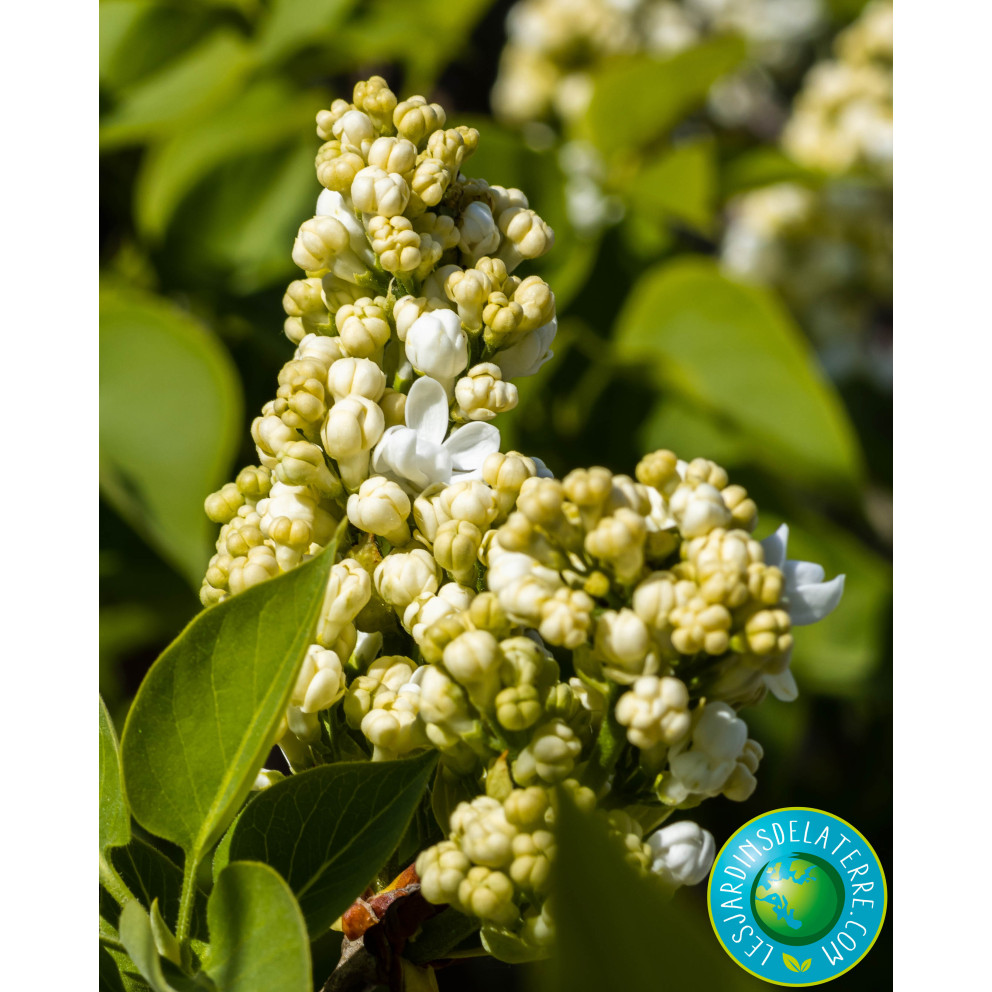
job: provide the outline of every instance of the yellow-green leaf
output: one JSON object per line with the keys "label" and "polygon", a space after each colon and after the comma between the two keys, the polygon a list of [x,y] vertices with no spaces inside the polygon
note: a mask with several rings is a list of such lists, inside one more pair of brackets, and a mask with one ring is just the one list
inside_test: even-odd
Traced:
{"label": "yellow-green leaf", "polygon": [[783,952],[783,959],[786,967],[793,972],[798,972],[801,970],[799,962],[795,957]]}

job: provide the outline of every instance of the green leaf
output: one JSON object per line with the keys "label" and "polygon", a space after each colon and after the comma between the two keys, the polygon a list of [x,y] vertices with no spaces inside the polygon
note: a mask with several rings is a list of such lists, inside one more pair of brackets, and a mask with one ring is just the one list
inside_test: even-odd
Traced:
{"label": "green leaf", "polygon": [[257,56],[260,63],[271,64],[281,60],[306,46],[316,44],[332,36],[355,4],[355,0],[271,0],[266,18],[261,23],[257,35]]}
{"label": "green leaf", "polygon": [[724,198],[758,187],[781,182],[796,182],[805,185],[812,185],[818,182],[819,178],[816,174],[792,161],[777,148],[766,146],[761,146],[740,155],[726,163],[721,172],[721,182]]}
{"label": "green leaf", "polygon": [[100,702],[100,743],[99,747],[100,811],[99,829],[101,853],[112,847],[127,845],[131,837],[130,815],[123,787],[118,740],[111,720],[101,697]]}
{"label": "green leaf", "polygon": [[124,984],[117,965],[110,953],[101,945],[99,951],[99,982],[98,986],[99,992],[126,992]]}
{"label": "green leaf", "polygon": [[698,913],[678,895],[669,902],[658,885],[638,875],[625,860],[618,842],[608,837],[603,822],[579,812],[566,793],[559,794],[558,845],[554,868],[555,914],[558,937],[550,992],[601,992],[605,989],[718,989],[730,992],[761,987],[759,982],[746,976],[720,949],[704,915]]}
{"label": "green leaf", "polygon": [[800,971],[804,972],[810,968],[811,964],[811,958],[804,961],[800,967]]}
{"label": "green leaf", "polygon": [[124,777],[134,817],[150,832],[182,846],[191,860],[198,863],[237,812],[272,745],[305,652],[312,639],[336,547],[334,541],[323,553],[288,573],[265,582],[199,614],[153,665],[137,693],[125,726],[122,745]]}
{"label": "green leaf", "polygon": [[800,965],[797,959],[791,955],[783,952],[783,960],[786,967],[793,972],[800,972]]}
{"label": "green leaf", "polygon": [[577,136],[589,140],[610,157],[629,149],[645,147],[669,130],[696,106],[702,103],[713,83],[719,78],[736,67],[746,56],[746,43],[738,36],[726,35],[705,42],[665,59],[648,56],[622,57],[607,62],[593,77],[593,93],[586,113],[577,124]]}
{"label": "green leaf", "polygon": [[141,142],[170,134],[224,103],[239,90],[252,64],[252,53],[243,38],[234,30],[222,29],[208,36],[128,91],[118,106],[101,121],[100,142],[103,149]]}
{"label": "green leaf", "polygon": [[229,848],[230,861],[257,860],[272,866],[286,879],[298,900],[311,934],[318,934],[339,917],[374,878],[395,850],[423,795],[438,757],[433,751],[412,759],[387,762],[340,763],[318,767],[289,777],[258,794],[236,822]]}
{"label": "green leaf", "polygon": [[178,132],[149,150],[137,179],[135,194],[135,218],[144,235],[155,238],[161,235],[177,205],[196,183],[221,164],[231,160],[238,162],[246,155],[282,144],[289,138],[306,132],[323,98],[314,91],[297,92],[282,81],[266,80],[251,87],[216,114]]}
{"label": "green leaf", "polygon": [[[175,927],[178,921],[183,875],[182,868],[173,862],[168,856],[136,835],[126,847],[114,849],[110,856],[112,865],[133,894],[147,908],[156,900],[161,908],[163,917],[170,926]],[[191,932],[194,937],[203,939],[207,937],[206,922],[206,895],[198,888],[194,895]]]}
{"label": "green leaf", "polygon": [[650,269],[636,284],[618,318],[615,328],[617,353],[622,359],[651,366],[659,383],[721,416],[750,442],[753,460],[778,474],[849,496],[858,485],[864,470],[857,438],[836,392],[818,367],[812,349],[774,296],[762,288],[734,282],[721,275],[715,261],[685,257]]}
{"label": "green leaf", "polygon": [[150,987],[141,976],[128,956],[118,949],[101,945],[99,959],[99,992],[149,992]]}
{"label": "green leaf", "polygon": [[107,286],[100,293],[101,484],[104,494],[118,512],[197,588],[201,582],[215,529],[203,512],[203,498],[224,481],[240,440],[242,401],[237,373],[226,350],[206,327],[161,298]]}
{"label": "green leaf", "polygon": [[260,992],[265,989],[283,992],[311,992],[312,982],[307,933],[303,918],[289,888],[274,870],[265,865],[251,862],[230,863],[221,873],[207,905],[211,942],[203,968],[216,984],[218,992]]}
{"label": "green leaf", "polygon": [[621,186],[626,198],[636,204],[637,215],[647,214],[661,221],[680,221],[704,233],[709,233],[713,227],[716,202],[716,167],[713,142],[709,138],[683,143],[646,162],[632,174],[632,178]]}
{"label": "green leaf", "polygon": [[151,921],[148,913],[136,902],[132,900],[122,909],[119,928],[121,940],[138,971],[155,992],[193,992],[197,987],[191,980],[177,973],[175,968],[162,961],[156,945]]}

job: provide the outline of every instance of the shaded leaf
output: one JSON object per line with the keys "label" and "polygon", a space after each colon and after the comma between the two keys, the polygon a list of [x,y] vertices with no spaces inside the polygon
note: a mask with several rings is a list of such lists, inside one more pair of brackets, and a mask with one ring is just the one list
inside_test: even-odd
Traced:
{"label": "shaded leaf", "polygon": [[208,916],[211,942],[203,968],[216,984],[218,992],[258,992],[269,989],[281,992],[310,992],[312,985],[308,940],[303,918],[290,890],[277,873],[266,865],[250,862],[229,864],[220,874],[208,904]]}
{"label": "shaded leaf", "polygon": [[232,863],[243,860],[261,861],[276,869],[288,882],[298,900],[311,935],[324,930],[344,912],[383,867],[398,844],[425,791],[438,756],[431,751],[415,758],[401,761],[341,763],[313,768],[290,777],[260,792],[239,817],[231,836],[228,855]]}
{"label": "shaded leaf", "polygon": [[118,739],[101,696],[100,701],[100,742],[99,746],[100,812],[99,823],[100,851],[105,852],[108,848],[126,845],[131,837],[130,816],[123,786]]}
{"label": "shaded leaf", "polygon": [[666,988],[738,990],[765,987],[749,977],[721,951],[705,917],[695,913],[680,893],[668,901],[658,886],[636,874],[624,858],[618,842],[608,837],[603,822],[579,812],[567,794],[559,793],[557,858],[553,866],[557,941],[550,992],[601,992],[605,989],[652,989],[660,987],[662,977]]}
{"label": "shaded leaf", "polygon": [[150,988],[125,953],[101,945],[99,949],[99,992],[149,992]]}
{"label": "shaded leaf", "polygon": [[777,472],[787,463],[790,477],[849,495],[863,474],[862,458],[852,426],[836,393],[818,366],[810,346],[774,296],[762,288],[734,282],[721,275],[714,261],[686,258],[654,267],[637,282],[617,320],[615,333],[619,356],[632,362],[649,362],[659,382],[721,415],[750,440],[753,460]]}
{"label": "shaded leaf", "polygon": [[705,233],[711,232],[716,204],[716,167],[713,144],[710,138],[683,143],[646,162],[633,172],[629,180],[620,184],[623,194],[636,204],[636,216],[650,215],[665,221],[681,221]]}
{"label": "shaded leaf", "polygon": [[282,144],[287,139],[307,131],[323,98],[313,91],[297,92],[281,81],[266,80],[251,87],[223,108],[221,112],[180,131],[150,149],[137,180],[135,192],[135,216],[140,229],[148,236],[157,237],[162,233],[177,205],[195,184],[219,165],[230,160],[241,161],[246,155]]}
{"label": "shaded leaf", "polygon": [[203,512],[203,498],[222,483],[239,444],[242,402],[237,374],[228,353],[207,328],[161,298],[105,286],[100,293],[101,488],[113,507],[172,564],[198,588],[209,554],[214,527]]}
{"label": "shaded leaf", "polygon": [[666,132],[693,108],[702,103],[713,83],[740,63],[746,57],[746,43],[739,37],[725,34],[663,59],[646,56],[624,57],[609,61],[593,75],[593,92],[586,114],[577,122],[577,136],[585,138],[611,156],[630,148],[644,147]]}
{"label": "shaded leaf", "polygon": [[355,0],[272,0],[257,33],[257,57],[262,64],[276,62],[309,45],[316,44],[331,36],[355,5]]}
{"label": "shaded leaf", "polygon": [[124,778],[134,817],[150,832],[180,845],[197,862],[226,828],[246,796],[272,745],[298,671],[313,634],[335,551],[334,541],[324,552],[288,573],[254,587],[202,612],[158,659],[142,683],[127,719],[122,744]]}
{"label": "shaded leaf", "polygon": [[147,912],[132,899],[122,909],[119,928],[121,940],[136,968],[155,992],[191,992],[198,988],[191,979],[176,973],[176,969],[161,959],[155,942],[151,920]]}
{"label": "shaded leaf", "polygon": [[102,149],[143,141],[169,134],[222,104],[239,90],[253,62],[249,47],[237,32],[223,28],[210,35],[131,88],[116,107],[101,121],[100,140]]}

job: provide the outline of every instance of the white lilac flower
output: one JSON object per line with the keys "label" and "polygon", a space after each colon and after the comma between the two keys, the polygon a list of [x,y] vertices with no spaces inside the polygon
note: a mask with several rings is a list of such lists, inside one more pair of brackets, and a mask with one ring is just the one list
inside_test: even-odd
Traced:
{"label": "white lilac flower", "polygon": [[[837,607],[843,593],[845,576],[841,575],[824,582],[825,572],[821,565],[814,563],[787,559],[786,554],[789,529],[784,523],[776,532],[761,542],[764,551],[766,564],[782,570],[785,582],[785,592],[790,620],[793,626],[809,625],[823,619]],[[787,701],[793,701],[799,693],[791,670],[787,666],[780,674],[764,674],[765,684],[777,698]]]}
{"label": "white lilac flower", "polygon": [[557,328],[557,319],[553,318],[548,323],[527,334],[516,343],[494,355],[494,362],[499,366],[504,381],[534,375],[553,355],[550,346],[556,334]]}
{"label": "white lilac flower", "polygon": [[417,380],[410,389],[405,408],[405,426],[394,426],[387,429],[373,452],[373,468],[375,472],[399,483],[411,492],[418,493],[430,485],[482,478],[482,465],[488,455],[499,450],[500,442],[499,430],[493,424],[474,422],[456,430],[445,440],[449,424],[448,400],[443,386],[435,379],[424,377]]}
{"label": "white lilac flower", "polygon": [[709,872],[715,853],[715,843],[712,834],[692,821],[680,821],[655,832],[646,839],[654,857],[650,869],[671,886],[694,885],[702,881]]}

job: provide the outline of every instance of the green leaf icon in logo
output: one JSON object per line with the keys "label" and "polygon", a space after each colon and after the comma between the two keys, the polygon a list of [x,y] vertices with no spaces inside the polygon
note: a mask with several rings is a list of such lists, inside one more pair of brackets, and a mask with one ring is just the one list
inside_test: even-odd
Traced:
{"label": "green leaf icon in logo", "polygon": [[783,959],[785,964],[788,969],[794,972],[801,972],[801,966],[796,958],[786,953],[783,953]]}
{"label": "green leaf icon in logo", "polygon": [[811,958],[803,962],[801,966],[800,971],[804,972],[810,968],[811,964]]}

